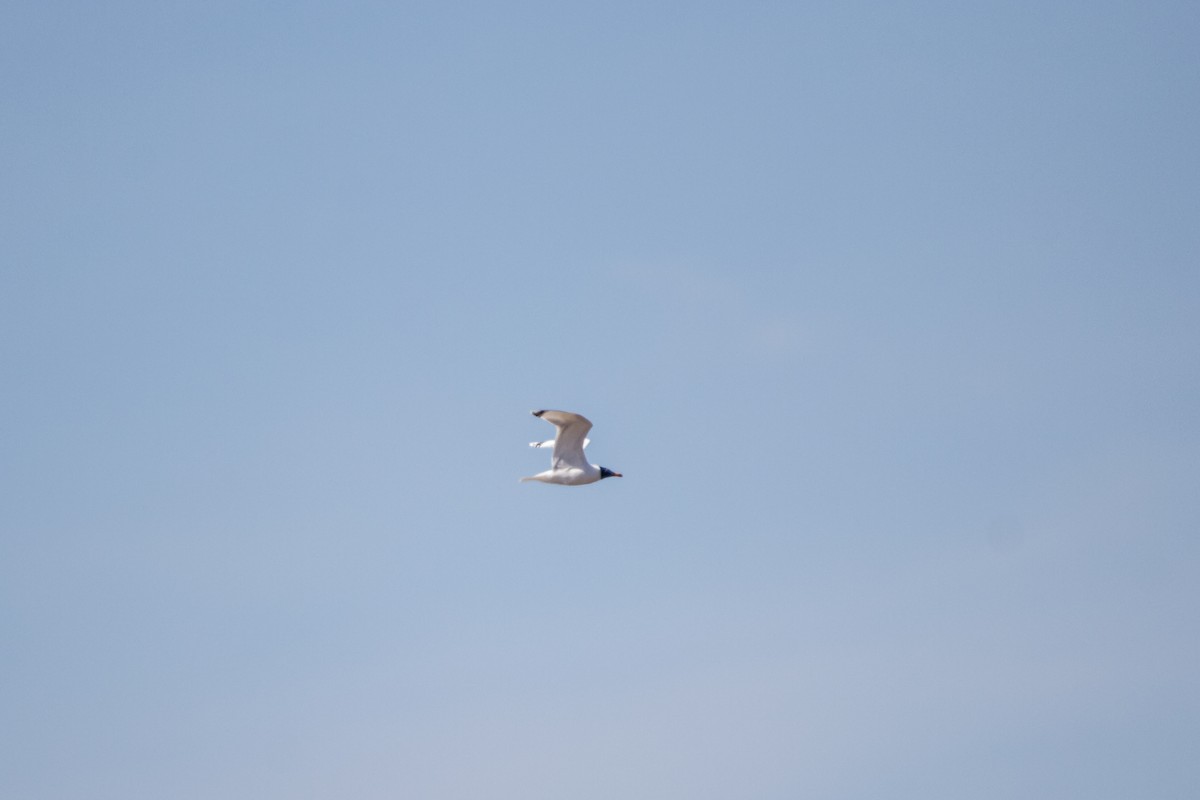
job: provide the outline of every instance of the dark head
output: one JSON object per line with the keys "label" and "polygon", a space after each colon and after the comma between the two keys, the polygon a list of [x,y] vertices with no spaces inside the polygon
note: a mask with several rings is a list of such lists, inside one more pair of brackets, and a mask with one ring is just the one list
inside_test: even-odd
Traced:
{"label": "dark head", "polygon": [[622,474],[614,471],[605,467],[600,467],[600,475],[601,479],[609,478],[614,477],[623,477]]}

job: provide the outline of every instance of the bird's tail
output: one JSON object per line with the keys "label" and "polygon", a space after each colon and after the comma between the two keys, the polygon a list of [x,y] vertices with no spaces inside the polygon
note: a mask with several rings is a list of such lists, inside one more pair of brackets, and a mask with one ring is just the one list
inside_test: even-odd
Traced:
{"label": "bird's tail", "polygon": [[[539,442],[531,442],[529,446],[536,448],[552,448],[555,444],[555,440],[550,440]],[[585,448],[590,444],[590,439],[586,438],[583,441],[582,447]]]}

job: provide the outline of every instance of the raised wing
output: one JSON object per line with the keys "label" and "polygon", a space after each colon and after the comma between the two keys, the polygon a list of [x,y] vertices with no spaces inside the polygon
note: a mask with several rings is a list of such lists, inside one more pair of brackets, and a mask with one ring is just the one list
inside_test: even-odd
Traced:
{"label": "raised wing", "polygon": [[593,424],[581,415],[569,412],[552,410],[541,410],[532,412],[534,416],[539,417],[553,424],[557,429],[552,458],[552,470],[567,467],[585,468],[587,464],[583,451],[586,436]]}

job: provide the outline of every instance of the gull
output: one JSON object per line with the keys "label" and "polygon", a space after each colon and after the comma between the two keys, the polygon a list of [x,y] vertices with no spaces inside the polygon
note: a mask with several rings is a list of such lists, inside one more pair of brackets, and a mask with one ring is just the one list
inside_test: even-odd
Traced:
{"label": "gull", "polygon": [[520,478],[521,482],[530,481],[566,485],[581,485],[593,483],[605,478],[622,477],[621,473],[586,462],[583,450],[591,441],[585,437],[592,427],[591,422],[580,414],[554,410],[540,410],[531,412],[533,416],[541,418],[553,424],[557,429],[555,439],[541,442],[532,442],[529,446],[537,448],[553,447],[551,469],[532,476]]}

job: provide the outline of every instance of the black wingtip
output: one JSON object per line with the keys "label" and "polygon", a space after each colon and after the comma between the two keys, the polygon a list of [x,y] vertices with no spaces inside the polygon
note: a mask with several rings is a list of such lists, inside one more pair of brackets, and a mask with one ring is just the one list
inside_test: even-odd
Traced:
{"label": "black wingtip", "polygon": [[531,414],[536,417],[540,417],[544,414],[546,410],[542,409],[544,410],[540,410],[532,411]]}

